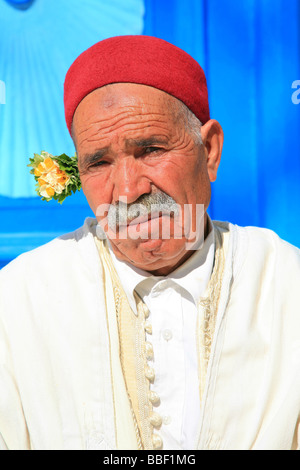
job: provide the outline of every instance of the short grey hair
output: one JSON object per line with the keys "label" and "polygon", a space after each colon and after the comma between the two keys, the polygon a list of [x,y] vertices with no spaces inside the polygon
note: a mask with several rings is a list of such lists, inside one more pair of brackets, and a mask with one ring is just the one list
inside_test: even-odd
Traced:
{"label": "short grey hair", "polygon": [[202,144],[201,128],[202,124],[200,120],[196,116],[183,102],[175,98],[175,101],[172,100],[173,109],[170,111],[177,115],[177,120],[182,120],[184,126],[186,130],[192,134],[195,139],[197,143]]}

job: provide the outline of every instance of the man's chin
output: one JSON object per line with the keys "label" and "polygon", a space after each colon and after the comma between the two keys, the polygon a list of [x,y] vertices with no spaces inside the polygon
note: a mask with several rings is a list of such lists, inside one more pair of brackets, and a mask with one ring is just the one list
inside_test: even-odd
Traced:
{"label": "man's chin", "polygon": [[158,275],[166,275],[185,261],[194,251],[185,251],[185,242],[182,240],[146,239],[146,240],[140,239],[128,243],[127,239],[124,244],[119,239],[116,243],[115,240],[110,240],[115,256],[119,259],[127,262],[139,269]]}
{"label": "man's chin", "polygon": [[164,245],[164,240],[160,239],[150,239],[142,240],[141,238],[139,245],[139,249],[145,252],[150,252],[154,254],[152,255],[156,255],[159,256],[159,255],[163,256],[164,253],[161,250],[163,243]]}

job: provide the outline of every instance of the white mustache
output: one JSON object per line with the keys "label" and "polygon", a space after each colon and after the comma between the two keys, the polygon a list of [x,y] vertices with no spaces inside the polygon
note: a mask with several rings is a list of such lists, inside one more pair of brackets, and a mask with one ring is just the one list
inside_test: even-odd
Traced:
{"label": "white mustache", "polygon": [[145,194],[138,198],[134,203],[128,204],[122,201],[110,206],[107,217],[108,226],[111,228],[122,225],[127,225],[135,219],[144,220],[148,219],[150,214],[153,216],[158,213],[166,213],[168,214],[173,213],[175,217],[179,212],[179,207],[172,197],[163,192],[158,192],[151,194]]}

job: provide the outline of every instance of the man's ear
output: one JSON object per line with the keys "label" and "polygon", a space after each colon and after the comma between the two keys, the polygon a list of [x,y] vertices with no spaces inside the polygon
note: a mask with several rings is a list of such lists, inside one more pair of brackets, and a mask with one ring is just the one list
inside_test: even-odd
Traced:
{"label": "man's ear", "polygon": [[224,136],[223,131],[221,125],[217,121],[212,119],[206,122],[201,128],[201,134],[205,152],[208,173],[210,181],[213,182],[217,179],[217,172],[221,158],[223,143]]}

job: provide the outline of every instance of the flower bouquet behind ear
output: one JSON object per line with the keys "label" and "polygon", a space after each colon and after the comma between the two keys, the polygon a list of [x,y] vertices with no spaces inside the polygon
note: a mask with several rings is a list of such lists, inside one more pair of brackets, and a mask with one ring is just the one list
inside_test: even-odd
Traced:
{"label": "flower bouquet behind ear", "polygon": [[30,158],[30,164],[26,166],[33,168],[29,171],[34,175],[36,182],[36,190],[39,196],[41,196],[42,200],[50,201],[52,199],[57,200],[60,204],[64,201],[66,197],[81,189],[81,183],[79,175],[77,155],[70,157],[65,154],[58,156],[54,156],[42,150],[41,154],[34,154],[34,158]]}

